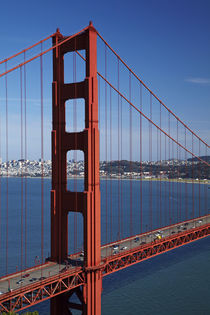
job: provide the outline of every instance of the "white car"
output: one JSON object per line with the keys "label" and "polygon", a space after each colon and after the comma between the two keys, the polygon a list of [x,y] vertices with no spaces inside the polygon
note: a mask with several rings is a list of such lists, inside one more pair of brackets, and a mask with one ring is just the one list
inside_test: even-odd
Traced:
{"label": "white car", "polygon": [[125,246],[120,249],[123,250],[127,249],[127,246]]}
{"label": "white car", "polygon": [[160,236],[160,233],[155,233],[156,238],[157,237]]}
{"label": "white car", "polygon": [[23,280],[21,279],[17,281],[16,284],[20,284],[23,283]]}
{"label": "white car", "polygon": [[113,250],[117,250],[119,247],[119,245],[113,245]]}

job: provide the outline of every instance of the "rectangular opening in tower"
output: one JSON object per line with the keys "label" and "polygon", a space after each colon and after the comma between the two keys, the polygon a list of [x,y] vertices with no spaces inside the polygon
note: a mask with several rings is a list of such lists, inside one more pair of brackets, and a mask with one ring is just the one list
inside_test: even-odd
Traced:
{"label": "rectangular opening in tower", "polygon": [[85,127],[85,103],[84,99],[72,99],[74,100],[69,100],[65,102],[65,108],[66,128],[66,132],[78,132],[82,131]]}
{"label": "rectangular opening in tower", "polygon": [[[85,70],[86,65],[85,61],[84,62],[83,57],[85,59],[85,50],[82,50],[77,53],[78,52],[74,52],[66,53],[64,56],[64,83],[68,83],[79,82],[84,81],[86,75],[85,74],[86,68]],[[83,58],[81,58],[82,55]]]}
{"label": "rectangular opening in tower", "polygon": [[67,152],[67,190],[69,191],[76,192],[80,192],[84,191],[84,154],[82,151],[78,150],[72,150]]}

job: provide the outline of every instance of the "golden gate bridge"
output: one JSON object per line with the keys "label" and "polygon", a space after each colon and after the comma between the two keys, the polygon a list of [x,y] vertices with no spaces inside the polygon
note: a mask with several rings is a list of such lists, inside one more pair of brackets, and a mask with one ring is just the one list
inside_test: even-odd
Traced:
{"label": "golden gate bridge", "polygon": [[[121,58],[91,24],[72,36],[63,36],[58,30],[53,34],[13,56],[1,61],[1,149],[1,176],[1,195],[0,218],[0,269],[0,312],[20,311],[49,299],[51,307],[51,314],[73,314],[74,310],[80,310],[82,314],[101,315],[101,297],[103,277],[160,254],[208,236],[210,232],[210,218],[208,204],[207,175],[209,171],[208,149],[209,145],[203,140],[160,100]],[[37,150],[41,158],[39,162],[40,171],[38,200],[40,209],[35,209],[40,220],[40,255],[39,262],[32,263],[30,252],[31,245],[29,235],[30,198],[34,198],[34,192],[29,190],[29,164],[25,163]],[[53,68],[52,91],[51,172],[52,184],[50,195],[50,218],[51,252],[46,256],[45,229],[46,207],[44,180],[46,175],[45,162],[46,147],[50,143],[45,126],[45,119],[49,119],[45,106],[51,99],[47,91]],[[19,251],[17,257],[12,255],[11,222],[15,220],[14,207],[11,200],[12,187],[9,161],[17,150],[19,154],[19,199],[16,205],[18,215],[17,220],[16,245]],[[66,160],[73,155],[72,164],[73,184],[69,188],[68,177],[69,165]],[[83,159],[81,170],[75,161]],[[127,161],[127,170],[123,169],[123,161]],[[35,142],[39,137],[39,151]],[[100,178],[103,183],[103,192],[102,196]],[[101,160],[105,168],[100,170]],[[17,267],[14,261],[17,258],[19,262]],[[82,176],[82,190],[79,183]],[[74,294],[78,299],[77,303],[73,298]],[[69,216],[72,221],[69,228]],[[52,64],[47,56],[52,57]],[[39,95],[39,100],[32,98]],[[39,117],[34,114],[39,110]],[[28,117],[32,111],[32,119]]]}

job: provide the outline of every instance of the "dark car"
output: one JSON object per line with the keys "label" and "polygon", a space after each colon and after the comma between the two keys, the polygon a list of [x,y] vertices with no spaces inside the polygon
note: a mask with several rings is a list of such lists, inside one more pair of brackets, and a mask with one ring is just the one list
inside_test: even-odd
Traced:
{"label": "dark car", "polygon": [[22,284],[23,282],[23,280],[21,279],[17,281],[16,284]]}
{"label": "dark car", "polygon": [[39,278],[39,280],[43,280],[47,278],[43,276]]}
{"label": "dark car", "polygon": [[66,266],[60,270],[60,273],[65,272],[68,270],[68,267]]}
{"label": "dark car", "polygon": [[37,278],[32,278],[28,281],[32,282],[37,280]]}

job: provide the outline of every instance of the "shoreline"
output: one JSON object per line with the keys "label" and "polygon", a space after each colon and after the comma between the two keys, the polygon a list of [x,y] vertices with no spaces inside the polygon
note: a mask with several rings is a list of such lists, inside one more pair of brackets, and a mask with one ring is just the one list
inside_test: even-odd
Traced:
{"label": "shoreline", "polygon": [[[178,179],[152,178],[130,178],[112,177],[108,177],[104,176],[99,178],[101,179],[99,180],[120,180],[131,181],[129,180],[136,181],[143,181],[162,182],[177,183],[196,184],[201,184],[210,185],[210,180],[206,180],[186,179]],[[40,179],[43,177],[39,176],[0,176],[0,178],[19,178]],[[67,179],[81,179],[85,178],[81,176],[78,176],[74,177],[67,177]],[[46,176],[42,178],[44,179],[48,179],[51,180],[51,177]]]}

